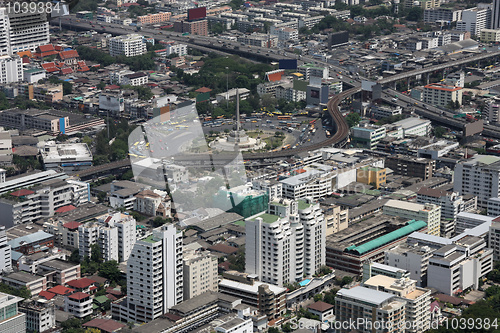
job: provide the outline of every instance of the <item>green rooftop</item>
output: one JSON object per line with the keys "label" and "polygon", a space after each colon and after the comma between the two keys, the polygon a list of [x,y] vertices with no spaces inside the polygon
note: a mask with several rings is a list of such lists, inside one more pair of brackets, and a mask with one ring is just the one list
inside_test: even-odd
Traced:
{"label": "green rooftop", "polygon": [[278,201],[274,201],[270,203],[272,204],[271,205],[279,206],[284,207],[286,207],[286,205],[281,203]]}
{"label": "green rooftop", "polygon": [[298,208],[299,210],[303,210],[308,208],[312,205],[308,203],[304,200],[298,200]]}
{"label": "green rooftop", "polygon": [[278,216],[265,213],[264,214],[257,216],[261,218],[262,218],[264,223],[268,223],[270,224],[276,222],[279,218]]}
{"label": "green rooftop", "polygon": [[150,243],[155,243],[157,242],[153,240],[153,236],[151,234],[150,236],[146,237],[148,238],[142,239],[142,241]]}
{"label": "green rooftop", "polygon": [[367,166],[365,166],[358,169],[362,170],[366,170],[376,172],[383,170],[383,168],[373,167]]}
{"label": "green rooftop", "polygon": [[94,298],[94,302],[96,302],[100,304],[103,304],[110,300],[109,298],[104,295],[100,295],[102,296],[98,296]]}
{"label": "green rooftop", "polygon": [[246,226],[246,222],[244,221],[237,221],[233,223],[233,224],[244,227]]}
{"label": "green rooftop", "polygon": [[354,245],[350,246],[344,250],[349,251],[357,252],[358,255],[361,255],[374,249],[384,245],[390,243],[411,233],[427,226],[427,223],[423,221],[412,220],[408,221],[407,225],[403,227],[384,235],[365,243],[358,246]]}

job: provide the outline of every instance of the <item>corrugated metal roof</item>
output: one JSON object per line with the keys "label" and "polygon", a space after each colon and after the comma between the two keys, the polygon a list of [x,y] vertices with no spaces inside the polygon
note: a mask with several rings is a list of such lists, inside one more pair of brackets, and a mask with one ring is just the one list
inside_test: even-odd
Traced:
{"label": "corrugated metal roof", "polygon": [[410,220],[406,226],[370,241],[359,246],[353,245],[345,249],[349,251],[354,251],[361,255],[383,245],[387,244],[395,240],[403,237],[411,233],[427,226],[426,222],[422,221]]}

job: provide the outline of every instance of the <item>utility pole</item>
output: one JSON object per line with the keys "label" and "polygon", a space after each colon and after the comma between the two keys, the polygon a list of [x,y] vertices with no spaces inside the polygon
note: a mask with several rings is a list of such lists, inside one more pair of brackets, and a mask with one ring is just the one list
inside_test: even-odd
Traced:
{"label": "utility pole", "polygon": [[226,87],[226,108],[228,111],[228,101],[229,97],[228,86],[228,76],[229,72],[228,71],[228,67],[225,67],[226,71],[227,84]]}

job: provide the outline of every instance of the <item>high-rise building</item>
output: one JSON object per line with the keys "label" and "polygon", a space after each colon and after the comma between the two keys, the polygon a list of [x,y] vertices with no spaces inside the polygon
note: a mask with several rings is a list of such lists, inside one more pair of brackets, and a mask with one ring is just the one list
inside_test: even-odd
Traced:
{"label": "high-rise building", "polygon": [[493,0],[491,11],[492,11],[491,17],[492,16],[490,29],[499,29],[500,27],[500,0]]}
{"label": "high-rise building", "polygon": [[443,230],[443,221],[447,220],[450,221],[456,221],[457,216],[460,212],[464,211],[464,204],[463,197],[456,192],[450,191],[446,191],[438,189],[434,189],[423,187],[417,193],[417,203],[421,204],[425,204],[429,203],[441,206],[441,228],[440,232],[442,237],[451,236],[447,230]]}
{"label": "high-rise building", "polygon": [[2,321],[0,321],[0,332],[13,333],[26,333],[26,315],[23,313],[18,311],[18,303],[24,300],[23,298],[4,293],[0,293],[0,318],[2,318]]}
{"label": "high-rise building", "polygon": [[8,272],[12,270],[11,253],[11,245],[8,244],[5,230],[5,226],[0,226],[0,272]]}
{"label": "high-rise building", "polygon": [[270,202],[266,213],[260,214],[246,222],[246,272],[258,275],[261,281],[281,286],[287,283],[301,281],[304,276],[313,276],[325,262],[325,251],[326,227],[321,209],[318,203],[313,203],[311,199],[307,198],[296,201],[281,199],[277,201]]}
{"label": "high-rise building", "polygon": [[21,57],[17,55],[9,56],[11,55],[0,55],[0,84],[5,84],[22,81],[23,79],[23,66]]}
{"label": "high-rise building", "polygon": [[[49,24],[46,17],[47,13],[43,13],[28,11],[25,13],[21,12],[23,11],[7,13],[4,7],[2,12],[0,10],[0,30],[5,29],[8,33],[2,36],[7,36],[8,50],[9,55],[28,50],[34,51],[36,47],[50,43]],[[0,36],[0,46],[2,43],[2,39]],[[2,52],[1,45],[0,47],[0,53]]]}
{"label": "high-rise building", "polygon": [[143,36],[136,34],[130,34],[114,37],[109,40],[109,51],[111,56],[117,56],[122,55],[126,57],[138,56],[146,53],[146,43],[144,40]]}
{"label": "high-rise building", "polygon": [[489,28],[488,24],[491,20],[491,10],[488,8],[483,8],[476,7],[467,9],[462,12],[462,19],[459,21],[457,21],[456,29],[459,31],[467,31],[471,33],[471,35],[476,36],[480,35],[481,30]]}
{"label": "high-rise building", "polygon": [[55,305],[52,301],[46,301],[42,297],[41,299],[25,301],[19,306],[19,311],[26,314],[26,325],[28,332],[37,332],[42,333],[48,331],[52,329],[56,326]]}
{"label": "high-rise building", "polygon": [[137,241],[134,246],[127,263],[127,287],[128,297],[112,306],[113,318],[124,321],[143,322],[148,322],[158,318],[173,306],[183,301],[183,272],[182,233],[173,225],[165,225],[159,228],[154,229],[152,235]]}
{"label": "high-rise building", "polygon": [[456,164],[454,171],[454,191],[460,193],[461,195],[466,194],[477,196],[477,206],[484,209],[487,208],[487,203],[490,198],[495,198],[500,196],[500,186],[499,182],[500,178],[500,157],[481,155],[475,155],[474,157],[464,162]]}
{"label": "high-rise building", "polygon": [[218,291],[218,261],[216,256],[205,254],[190,252],[192,253],[185,253],[183,260],[183,292],[184,300],[188,300],[205,292],[210,291]]}

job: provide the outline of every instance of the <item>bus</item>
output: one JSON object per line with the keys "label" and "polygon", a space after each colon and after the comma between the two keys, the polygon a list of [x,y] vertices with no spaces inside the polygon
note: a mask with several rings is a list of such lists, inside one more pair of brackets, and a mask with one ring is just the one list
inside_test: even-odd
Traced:
{"label": "bus", "polygon": [[177,125],[176,128],[177,130],[181,129],[184,130],[188,129],[188,126],[186,125]]}
{"label": "bus", "polygon": [[291,147],[291,145],[289,144],[284,146],[283,145],[282,150],[290,149]]}
{"label": "bus", "polygon": [[291,116],[289,115],[280,115],[276,118],[278,118],[278,120],[290,120],[291,118]]}

